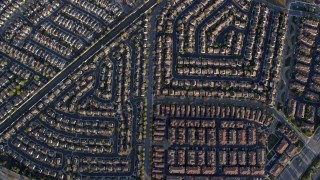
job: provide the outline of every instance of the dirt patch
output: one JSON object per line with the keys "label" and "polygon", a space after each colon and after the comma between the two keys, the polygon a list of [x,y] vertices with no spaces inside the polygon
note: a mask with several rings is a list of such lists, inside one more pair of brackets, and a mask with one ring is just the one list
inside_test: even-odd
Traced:
{"label": "dirt patch", "polygon": [[287,1],[289,0],[266,0],[269,2],[273,4],[278,5],[285,7],[287,6]]}

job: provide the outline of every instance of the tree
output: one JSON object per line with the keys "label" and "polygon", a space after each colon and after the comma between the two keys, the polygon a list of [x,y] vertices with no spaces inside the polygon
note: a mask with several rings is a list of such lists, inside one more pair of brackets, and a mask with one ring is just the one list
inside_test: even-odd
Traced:
{"label": "tree", "polygon": [[39,75],[35,75],[34,78],[35,81],[39,81],[40,79]]}

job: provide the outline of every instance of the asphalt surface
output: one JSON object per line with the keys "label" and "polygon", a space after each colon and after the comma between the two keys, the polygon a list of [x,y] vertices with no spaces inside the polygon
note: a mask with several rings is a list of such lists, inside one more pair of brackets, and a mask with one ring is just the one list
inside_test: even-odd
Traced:
{"label": "asphalt surface", "polygon": [[[102,38],[95,44],[83,53],[71,63],[65,69],[52,79],[27,101],[22,105],[9,117],[4,120],[0,125],[0,132],[3,133],[7,129],[13,125],[18,119],[41,99],[65,78],[76,69],[84,62],[94,56],[96,52],[100,50],[102,45],[104,45],[108,43],[115,37],[124,29],[130,25],[136,19],[143,13],[154,5],[156,4],[157,0],[149,0],[148,2],[138,9],[138,10],[131,14],[118,25]],[[297,155],[285,169],[279,177],[279,179],[298,179],[301,175],[306,169],[319,152],[320,146],[319,139],[320,141],[320,135],[318,132],[312,139],[308,139],[289,123],[285,117],[274,109],[270,108],[271,112],[275,111],[275,118],[279,121],[287,123],[299,136],[307,145],[303,149],[299,155]],[[148,116],[148,132],[147,138],[150,134],[149,130],[150,126],[150,111],[152,107],[153,102],[152,83],[148,83],[151,87],[148,90],[148,107],[149,111]],[[248,105],[247,101],[224,99],[226,100],[216,100],[215,98],[214,102],[219,103],[230,103],[240,105]],[[151,140],[149,139],[145,141],[146,145],[146,156],[150,155]],[[250,103],[250,106],[254,106],[258,108],[267,108],[259,103]],[[290,15],[298,13],[294,10],[289,10]],[[166,101],[170,99],[163,98],[165,99],[158,99],[158,101]],[[149,74],[149,82],[153,79]],[[152,68],[151,64],[149,67],[149,73]],[[181,101],[188,101],[188,99],[185,99]],[[149,163],[148,161],[144,162],[148,165]],[[171,98],[170,100],[176,100]],[[197,102],[196,100],[192,102]]]}
{"label": "asphalt surface", "polygon": [[320,145],[320,131],[318,131],[313,137],[309,139],[306,145],[298,155],[288,164],[282,172],[279,177],[280,180],[293,179],[299,179],[303,174],[312,162],[314,158],[318,155],[319,155]]}
{"label": "asphalt surface", "polygon": [[151,7],[156,4],[157,0],[150,0],[133,13],[126,18],[114,28],[106,35],[90,48],[83,53],[71,63],[62,71],[56,76],[52,79],[34,95],[27,101],[22,105],[10,116],[3,121],[0,125],[0,132],[3,133],[5,129],[9,128],[12,124],[18,120],[20,116],[26,112],[33,106],[43,97],[49,92],[65,78],[77,68],[85,61],[93,56],[97,51],[101,49],[101,46],[106,44],[115,37],[124,29],[127,27],[142,14]]}
{"label": "asphalt surface", "polygon": [[[145,157],[149,157],[151,156],[151,152],[152,140],[151,133],[153,113],[152,109],[153,109],[153,98],[154,71],[153,73],[155,55],[154,51],[156,46],[156,25],[157,27],[156,20],[157,16],[161,9],[166,5],[167,1],[164,1],[152,11],[151,24],[149,39],[150,45],[149,52],[152,52],[149,54],[148,75],[148,83],[149,85],[147,91],[147,124],[146,128],[145,149]],[[145,168],[145,178],[147,179],[151,179],[151,173],[150,175],[151,169],[150,160],[149,158],[145,158],[144,164]]]}
{"label": "asphalt surface", "polygon": [[267,109],[269,112],[274,114],[274,118],[278,121],[287,124],[298,136],[305,144],[305,146],[302,150],[296,157],[292,159],[288,166],[287,165],[281,174],[280,173],[279,179],[283,180],[292,179],[298,179],[302,175],[312,162],[315,157],[319,154],[320,148],[320,130],[311,138],[307,137],[302,133],[292,124],[287,120],[283,113],[280,112],[273,108],[268,107],[258,102],[254,102],[246,100],[223,99],[217,100],[219,99],[208,99],[204,101],[188,98],[183,99],[175,98],[156,98],[155,101],[158,102],[175,102],[179,101],[180,102],[191,103],[191,102],[195,104],[199,103],[222,104],[232,104],[237,106],[241,106],[254,107],[258,109]]}
{"label": "asphalt surface", "polygon": [[295,179],[299,179],[299,178],[305,171],[308,168],[312,161],[316,156],[309,148],[305,147],[298,156],[295,157],[284,170],[280,175],[278,178],[280,180]]}

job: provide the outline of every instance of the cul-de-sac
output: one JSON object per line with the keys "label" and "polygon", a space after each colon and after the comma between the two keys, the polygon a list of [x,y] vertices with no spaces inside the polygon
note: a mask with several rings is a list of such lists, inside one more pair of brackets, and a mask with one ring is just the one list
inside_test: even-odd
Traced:
{"label": "cul-de-sac", "polygon": [[29,180],[177,180],[241,180],[246,179],[263,180],[320,180],[320,0],[0,0],[0,179]]}

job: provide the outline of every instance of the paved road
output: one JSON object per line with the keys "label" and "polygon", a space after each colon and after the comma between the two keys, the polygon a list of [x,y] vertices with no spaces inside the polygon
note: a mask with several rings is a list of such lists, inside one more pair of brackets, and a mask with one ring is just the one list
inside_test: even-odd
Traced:
{"label": "paved road", "polygon": [[183,99],[177,98],[156,98],[155,100],[159,102],[175,102],[179,101],[180,102],[201,103],[222,104],[231,104],[237,106],[242,106],[260,109],[267,109],[269,112],[274,114],[274,118],[278,121],[287,124],[290,128],[294,130],[301,140],[305,143],[306,143],[311,140],[307,137],[292,124],[290,123],[283,113],[278,111],[274,108],[271,108],[259,102],[251,101],[247,100],[231,99],[226,99],[206,98],[200,99],[187,98],[187,97]]}
{"label": "paved road", "polygon": [[[318,14],[305,11],[298,10],[292,9],[291,5],[292,6],[293,5],[306,6],[310,6],[317,7],[317,6],[315,6],[312,4],[305,2],[299,1],[295,1],[293,2],[292,2],[288,5],[289,15],[298,16],[309,16],[307,15],[313,16],[320,17],[320,15]],[[318,11],[320,8],[318,7]]]}
{"label": "paved road", "polygon": [[156,19],[161,10],[166,3],[168,1],[164,1],[152,11],[151,24],[149,40],[150,44],[149,52],[150,52],[149,56],[148,73],[148,83],[149,85],[147,91],[147,124],[146,128],[145,149],[145,160],[144,164],[145,168],[145,179],[151,179],[151,174],[150,176],[151,169],[150,160],[151,152],[152,141],[151,132],[150,133],[152,126],[151,126],[153,115],[153,110],[152,112],[153,106],[153,80],[154,82],[153,72],[155,55],[156,37]]}
{"label": "paved road", "polygon": [[111,40],[117,36],[119,32],[120,32],[127,27],[143,13],[150,8],[156,4],[157,0],[150,0],[137,10],[132,13],[114,28],[110,32],[104,36],[102,38],[83,53],[71,63],[62,71],[53,78],[27,101],[23,104],[10,116],[3,120],[3,121],[0,125],[0,130],[1,134],[9,127],[18,120],[20,116],[26,112],[36,103],[58,84],[68,75],[81,65],[85,61],[93,56],[101,47],[103,45],[107,44]]}
{"label": "paved road", "polygon": [[303,149],[300,154],[295,157],[283,171],[280,175],[279,178],[280,180],[293,179],[298,179],[306,170],[310,165],[316,156],[318,156],[320,152],[320,131],[318,131],[313,137],[308,140],[307,144]]}
{"label": "paved road", "polygon": [[[293,42],[292,43],[291,39],[298,35],[297,34],[297,27],[294,25],[292,16],[289,16],[288,21],[288,28],[286,38],[287,45],[285,45],[285,48],[283,54],[283,61],[281,70],[280,74],[280,78],[284,81],[280,81],[278,87],[278,92],[276,104],[280,103],[284,105],[289,97],[289,82],[290,76],[292,72],[293,67],[293,63],[295,47],[295,41]],[[287,61],[285,60],[290,59],[290,63],[286,66]],[[283,87],[283,88],[280,87],[284,86]]]}
{"label": "paved road", "polygon": [[300,176],[304,173],[311,163],[316,156],[316,154],[307,147],[304,147],[300,154],[293,159],[289,164],[283,171],[278,178],[280,180],[295,179],[299,179]]}
{"label": "paved road", "polygon": [[230,104],[238,106],[243,106],[255,108],[266,109],[270,112],[274,114],[274,118],[278,121],[286,124],[292,129],[305,144],[305,146],[302,150],[301,153],[296,156],[283,171],[279,178],[284,180],[289,179],[298,179],[304,172],[311,163],[314,158],[320,153],[320,130],[311,138],[307,137],[297,129],[294,125],[289,122],[283,113],[278,111],[274,108],[271,108],[264,105],[262,103],[245,100],[227,99],[212,99],[200,100],[189,98],[179,99],[181,98],[158,98],[154,101],[161,102],[175,102],[179,101],[180,102],[198,103],[225,104]]}
{"label": "paved road", "polygon": [[[301,176],[306,170],[310,165],[315,157],[319,155],[320,151],[320,134],[319,130],[311,139],[307,137],[298,130],[297,129],[294,125],[291,125],[291,123],[287,122],[290,125],[291,129],[295,130],[296,132],[304,142],[305,146],[301,152],[301,153],[296,156],[285,168],[278,178],[278,179],[282,180],[293,179],[299,179]],[[299,16],[299,17],[303,16],[310,15],[311,13],[291,9],[291,2],[289,5],[289,16]],[[312,14],[312,16],[319,16],[317,15],[316,15]],[[292,51],[293,46],[290,50]],[[296,34],[296,31],[295,33],[292,34]]]}
{"label": "paved road", "polygon": [[288,121],[288,120],[283,113],[278,111],[274,108],[270,108],[269,111],[273,113],[274,113],[274,118],[279,121],[284,123],[289,126],[292,130],[294,130],[296,134],[297,134],[300,139],[301,140],[306,144],[308,140],[308,137],[307,137],[294,125]]}

